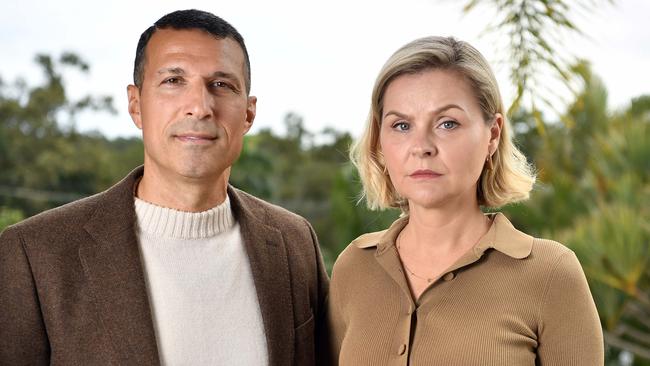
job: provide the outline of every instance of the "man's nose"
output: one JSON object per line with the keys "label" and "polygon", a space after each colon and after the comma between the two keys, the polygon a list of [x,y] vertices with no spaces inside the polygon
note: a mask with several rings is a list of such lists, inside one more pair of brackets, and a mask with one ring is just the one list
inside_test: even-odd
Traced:
{"label": "man's nose", "polygon": [[213,99],[206,85],[198,84],[191,87],[187,93],[186,98],[185,117],[192,117],[200,120],[212,117],[213,111]]}

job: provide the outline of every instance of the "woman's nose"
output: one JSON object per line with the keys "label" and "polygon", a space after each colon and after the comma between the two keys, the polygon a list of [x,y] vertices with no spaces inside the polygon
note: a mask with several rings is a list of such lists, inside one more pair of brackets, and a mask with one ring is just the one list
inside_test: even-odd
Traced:
{"label": "woman's nose", "polygon": [[419,157],[424,157],[433,156],[437,151],[432,133],[428,131],[415,132],[413,142],[410,149],[412,154]]}

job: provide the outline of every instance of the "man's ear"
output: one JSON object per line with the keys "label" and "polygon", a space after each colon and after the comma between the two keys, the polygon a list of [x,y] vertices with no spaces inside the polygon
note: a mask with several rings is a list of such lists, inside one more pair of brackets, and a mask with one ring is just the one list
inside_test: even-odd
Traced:
{"label": "man's ear", "polygon": [[499,113],[496,113],[493,122],[490,126],[490,139],[488,148],[490,156],[496,152],[500,142],[501,132],[503,127],[504,121],[503,115]]}
{"label": "man's ear", "polygon": [[128,111],[135,125],[140,129],[142,129],[141,107],[140,104],[140,91],[138,87],[132,84],[127,86],[128,106]]}
{"label": "man's ear", "polygon": [[249,96],[248,99],[247,104],[246,117],[244,134],[245,134],[249,131],[253,124],[256,114],[256,106],[257,98],[254,96]]}

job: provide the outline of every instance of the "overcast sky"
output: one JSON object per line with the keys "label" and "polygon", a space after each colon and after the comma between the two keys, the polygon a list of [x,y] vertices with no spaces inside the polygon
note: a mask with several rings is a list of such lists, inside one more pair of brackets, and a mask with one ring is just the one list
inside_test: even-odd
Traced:
{"label": "overcast sky", "polygon": [[[88,93],[114,96],[118,115],[90,114],[80,116],[77,127],[83,131],[98,130],[108,136],[137,136],[140,132],[132,123],[126,109],[126,86],[132,80],[132,63],[139,34],[163,15],[177,9],[196,8],[213,12],[233,24],[245,38],[251,59],[252,73],[252,94],[258,97],[258,113],[252,132],[270,126],[281,133],[284,114],[291,111],[303,116],[308,129],[316,133],[328,125],[358,135],[367,114],[372,84],[382,64],[400,46],[416,38],[429,35],[453,35],[474,45],[493,63],[500,58],[494,51],[509,41],[479,37],[489,18],[486,10],[467,16],[461,15],[461,7],[466,1],[439,0],[363,1],[346,0],[308,1],[223,0],[219,1],[85,1],[69,0],[47,1],[21,0],[5,6],[0,15],[0,43],[2,55],[0,74],[6,83],[20,76],[32,83],[40,82],[41,76],[33,61],[35,53],[42,52],[58,56],[63,51],[75,51],[91,65],[90,74],[66,73],[69,94],[72,99]],[[650,0],[617,0],[614,5],[604,5],[588,16],[578,16],[576,21],[589,37],[566,39],[568,47],[575,54],[591,61],[595,72],[604,80],[610,95],[609,108],[622,108],[633,97],[650,93],[650,28],[647,23],[650,12]],[[506,68],[494,64],[507,105],[512,95]]]}

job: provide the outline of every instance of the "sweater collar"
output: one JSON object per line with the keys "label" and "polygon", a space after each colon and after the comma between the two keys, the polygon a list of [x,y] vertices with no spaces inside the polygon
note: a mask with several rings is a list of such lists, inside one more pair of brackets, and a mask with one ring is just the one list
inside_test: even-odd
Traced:
{"label": "sweater collar", "polygon": [[[492,248],[515,259],[522,259],[527,257],[531,252],[534,238],[516,229],[502,213],[488,214],[492,221],[492,225],[488,231],[472,249],[477,258],[482,256],[485,251]],[[405,227],[408,222],[408,216],[398,218],[387,230],[365,234],[354,240],[352,243],[359,248],[366,248],[377,247],[378,254],[381,254],[395,245],[395,241],[400,231]]]}
{"label": "sweater collar", "polygon": [[230,206],[230,200],[227,195],[225,201],[219,205],[208,210],[200,212],[186,212],[156,205],[145,201],[135,197],[135,209],[138,227],[143,232],[158,237],[164,237],[182,239],[196,239],[212,237],[228,230],[236,223]]}

